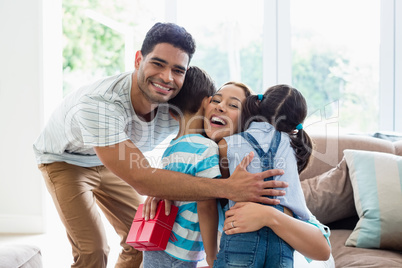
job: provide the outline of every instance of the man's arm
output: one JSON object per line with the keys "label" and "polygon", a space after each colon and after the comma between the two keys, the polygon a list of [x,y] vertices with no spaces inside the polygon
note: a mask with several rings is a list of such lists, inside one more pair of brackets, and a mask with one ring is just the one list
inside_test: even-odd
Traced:
{"label": "man's arm", "polygon": [[216,179],[200,178],[177,172],[161,169],[152,168],[142,153],[129,139],[120,143],[111,146],[99,147],[94,147],[95,151],[99,158],[106,167],[134,188],[140,195],[156,196],[164,199],[190,201],[188,200],[198,201],[216,198],[225,198],[237,201],[251,201],[272,204],[272,200],[263,196],[273,196],[284,195],[283,191],[276,190],[271,188],[283,188],[288,186],[285,182],[271,181],[264,182],[263,179],[267,177],[284,174],[282,170],[270,170],[260,173],[252,174],[246,171],[246,167],[250,162],[253,156],[252,154],[244,158],[235,171],[228,179]]}

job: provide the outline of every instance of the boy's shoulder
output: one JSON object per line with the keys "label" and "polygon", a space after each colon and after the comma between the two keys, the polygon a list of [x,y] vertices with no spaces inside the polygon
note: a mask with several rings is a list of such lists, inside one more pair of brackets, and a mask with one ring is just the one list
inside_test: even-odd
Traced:
{"label": "boy's shoulder", "polygon": [[190,134],[183,137],[185,137],[190,141],[196,143],[201,143],[212,146],[218,146],[216,142],[207,137],[206,137],[201,134]]}
{"label": "boy's shoulder", "polygon": [[202,148],[203,147],[207,148],[210,150],[218,150],[218,144],[214,141],[206,137],[201,134],[191,134],[187,135],[183,135],[181,141],[184,142],[188,142],[190,146],[200,148],[200,144]]}

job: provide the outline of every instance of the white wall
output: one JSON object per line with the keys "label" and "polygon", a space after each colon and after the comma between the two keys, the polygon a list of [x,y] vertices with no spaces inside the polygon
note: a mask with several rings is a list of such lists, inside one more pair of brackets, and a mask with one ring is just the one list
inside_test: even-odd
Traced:
{"label": "white wall", "polygon": [[[54,63],[59,64],[57,57],[52,59],[52,49],[48,49],[44,54],[44,50],[52,41],[47,38],[47,43],[42,42],[53,33],[43,31],[43,22],[48,30],[57,27],[58,23],[43,20],[54,18],[49,9],[43,9],[44,2],[49,0],[33,0],[7,1],[1,0],[0,5],[0,99],[0,171],[0,233],[34,233],[43,232],[45,227],[44,192],[44,183],[36,164],[32,148],[33,143],[42,128],[46,113],[52,107],[44,105],[43,93],[61,81],[57,65],[55,69]],[[44,77],[52,74],[56,73],[55,78],[44,81]],[[47,4],[47,8],[55,4]],[[44,64],[49,60],[51,64]]]}

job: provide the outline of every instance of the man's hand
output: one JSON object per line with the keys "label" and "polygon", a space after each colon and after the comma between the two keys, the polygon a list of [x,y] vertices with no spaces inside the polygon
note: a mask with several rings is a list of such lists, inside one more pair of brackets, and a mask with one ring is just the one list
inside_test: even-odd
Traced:
{"label": "man's hand", "polygon": [[[151,196],[147,197],[144,203],[142,214],[142,217],[144,217],[146,221],[155,217],[157,206],[158,208],[159,201],[162,199],[155,197],[149,197]],[[165,214],[168,215],[170,214],[171,208],[171,201],[165,199]]]}
{"label": "man's hand", "polygon": [[284,174],[284,170],[276,169],[269,170],[259,173],[249,173],[246,169],[254,156],[253,151],[250,154],[246,156],[236,168],[232,175],[227,179],[228,199],[238,202],[243,201],[249,201],[274,205],[279,204],[279,200],[275,199],[271,199],[264,196],[278,196],[285,195],[285,191],[273,189],[274,188],[284,188],[288,187],[288,183],[281,181],[264,181],[264,178]]}

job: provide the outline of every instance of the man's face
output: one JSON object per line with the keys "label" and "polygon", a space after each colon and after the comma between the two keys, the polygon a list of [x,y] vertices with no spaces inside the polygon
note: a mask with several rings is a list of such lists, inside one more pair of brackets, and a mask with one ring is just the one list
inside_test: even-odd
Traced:
{"label": "man's face", "polygon": [[153,103],[165,103],[170,99],[177,95],[183,84],[189,61],[189,57],[187,53],[167,43],[160,43],[145,57],[143,57],[140,51],[136,54],[135,67],[138,71],[137,81],[139,89],[147,100]]}

